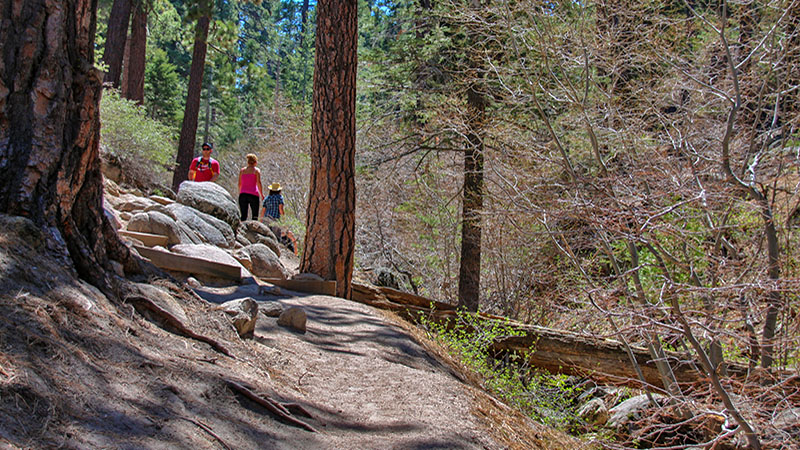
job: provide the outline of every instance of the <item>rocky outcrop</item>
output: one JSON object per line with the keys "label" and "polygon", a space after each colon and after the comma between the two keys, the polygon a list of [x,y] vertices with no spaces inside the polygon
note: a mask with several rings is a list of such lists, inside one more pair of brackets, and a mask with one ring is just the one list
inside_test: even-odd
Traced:
{"label": "rocky outcrop", "polygon": [[179,203],[175,203],[163,208],[174,215],[179,223],[186,227],[198,235],[205,242],[223,248],[229,248],[233,246],[235,239],[233,229],[225,222],[215,217]]}
{"label": "rocky outcrop", "polygon": [[237,234],[243,238],[239,241],[245,246],[249,244],[262,244],[268,246],[279,258],[281,254],[280,246],[276,237],[270,228],[266,225],[257,221],[246,221],[241,223]]}
{"label": "rocky outcrop", "polygon": [[235,201],[231,195],[223,188],[215,183],[211,182],[199,182],[185,181],[180,185],[177,197],[178,203],[182,204],[211,215],[230,225],[233,230],[237,230],[240,223],[239,217],[240,213]]}
{"label": "rocky outcrop", "polygon": [[199,244],[203,243],[203,238],[193,231],[181,225],[173,218],[161,212],[155,211],[149,211],[136,214],[131,218],[127,225],[127,229],[131,231],[167,236],[167,245],[188,244]]}

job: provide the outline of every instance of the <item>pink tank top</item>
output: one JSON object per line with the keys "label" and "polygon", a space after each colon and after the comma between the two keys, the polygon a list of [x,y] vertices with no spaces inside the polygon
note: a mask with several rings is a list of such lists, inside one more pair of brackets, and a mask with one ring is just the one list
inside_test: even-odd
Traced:
{"label": "pink tank top", "polygon": [[241,175],[241,186],[240,193],[250,194],[260,196],[260,192],[256,183],[256,173],[247,174],[246,172]]}

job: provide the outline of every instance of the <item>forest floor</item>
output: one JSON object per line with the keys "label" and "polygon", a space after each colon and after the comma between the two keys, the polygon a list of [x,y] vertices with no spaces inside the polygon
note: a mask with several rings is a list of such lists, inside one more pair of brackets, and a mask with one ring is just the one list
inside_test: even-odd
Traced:
{"label": "forest floor", "polygon": [[[514,448],[549,449],[580,448],[588,445],[532,421],[486,394],[468,375],[462,374],[414,327],[388,313],[339,298],[282,291],[280,296],[258,294],[256,285],[204,287],[193,292],[169,279],[150,279],[122,301],[111,299],[74,277],[47,238],[34,229],[17,221],[3,223],[6,232],[0,237],[0,448],[181,448],[204,449],[308,448],[487,449]],[[277,325],[276,319],[260,315],[253,339],[240,339],[215,303],[250,295],[265,307],[271,303],[302,307],[309,317],[304,335]],[[134,307],[143,293],[155,297],[154,286],[183,311],[182,320],[196,337],[190,337]]]}

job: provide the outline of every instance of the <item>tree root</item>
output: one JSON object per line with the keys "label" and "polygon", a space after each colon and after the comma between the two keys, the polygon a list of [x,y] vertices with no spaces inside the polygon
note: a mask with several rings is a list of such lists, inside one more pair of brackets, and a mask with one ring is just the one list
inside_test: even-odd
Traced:
{"label": "tree root", "polygon": [[225,380],[231,389],[260,405],[276,416],[282,421],[287,424],[301,428],[311,432],[317,432],[317,430],[305,422],[296,418],[292,414],[293,412],[308,418],[314,418],[306,409],[299,405],[294,403],[280,403],[268,398],[260,396],[251,390],[232,380]]}
{"label": "tree root", "polygon": [[184,335],[208,344],[217,351],[229,357],[233,357],[232,353],[222,344],[211,338],[197,333],[190,329],[179,319],[147,298],[138,296],[129,298],[125,300],[130,303],[134,303],[134,307],[138,306],[142,307]]}
{"label": "tree root", "polygon": [[192,423],[202,429],[216,440],[223,447],[228,450],[232,450],[234,449],[230,446],[220,437],[207,425],[203,423],[198,420],[194,419],[184,416],[178,416],[182,419]]}

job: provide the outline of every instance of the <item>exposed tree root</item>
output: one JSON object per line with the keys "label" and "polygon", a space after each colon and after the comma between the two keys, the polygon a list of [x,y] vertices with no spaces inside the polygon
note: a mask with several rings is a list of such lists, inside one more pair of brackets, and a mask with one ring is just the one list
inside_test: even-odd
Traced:
{"label": "exposed tree root", "polygon": [[271,399],[260,396],[251,390],[232,380],[225,380],[230,388],[234,391],[244,396],[250,400],[264,407],[278,418],[285,423],[304,429],[311,432],[318,432],[312,426],[301,420],[295,418],[291,413],[294,412],[305,417],[313,419],[313,416],[301,406],[293,403],[279,403]]}
{"label": "exposed tree root", "polygon": [[165,322],[168,325],[172,327],[185,336],[207,343],[215,350],[229,357],[233,357],[232,353],[222,344],[211,338],[197,333],[189,328],[179,319],[172,314],[145,297],[138,296],[134,297],[129,297],[126,301],[133,304],[137,311],[141,307]]}

